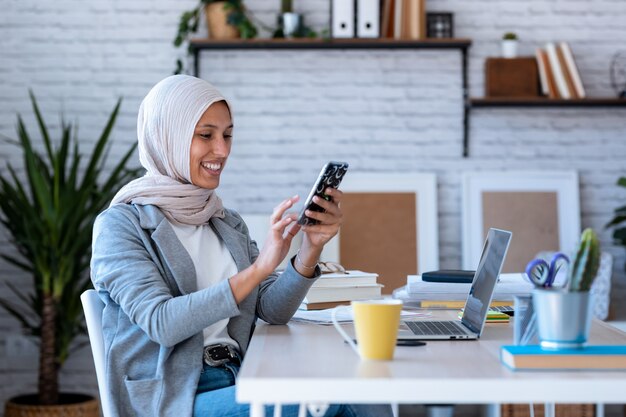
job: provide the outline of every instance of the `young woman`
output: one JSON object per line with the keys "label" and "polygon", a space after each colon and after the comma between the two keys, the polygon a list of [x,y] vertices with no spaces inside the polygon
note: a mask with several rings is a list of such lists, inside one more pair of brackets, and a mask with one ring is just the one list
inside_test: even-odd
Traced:
{"label": "young woman", "polygon": [[[210,83],[185,75],[175,75],[162,80],[147,95],[140,106],[138,120],[139,160],[148,173],[122,188],[95,223],[91,267],[93,284],[106,305],[103,314],[107,381],[114,404],[114,416],[248,416],[248,406],[235,401],[235,383],[240,364],[245,354],[257,317],[271,324],[284,324],[289,321],[320,272],[317,262],[324,245],[338,232],[341,222],[341,190],[327,189],[332,201],[315,200],[326,212],[307,212],[308,216],[320,221],[320,225],[301,227],[295,223],[295,214],[287,214],[299,197],[287,198],[272,212],[270,232],[260,253],[239,214],[223,207],[215,191],[230,154],[233,138],[232,107]],[[325,416],[390,416],[389,406],[360,406],[332,405]],[[283,273],[279,275],[273,272],[287,254],[294,235],[300,231],[304,233],[302,245]],[[283,407],[283,416],[297,416],[296,405]]]}

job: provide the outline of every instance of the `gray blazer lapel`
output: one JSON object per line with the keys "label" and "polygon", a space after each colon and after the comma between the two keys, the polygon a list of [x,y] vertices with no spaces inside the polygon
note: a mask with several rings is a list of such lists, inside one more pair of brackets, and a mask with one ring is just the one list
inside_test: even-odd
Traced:
{"label": "gray blazer lapel", "polygon": [[189,294],[197,290],[196,278],[196,274],[193,262],[187,251],[179,240],[169,222],[164,217],[152,234],[152,238],[158,248],[161,258],[171,272],[175,282],[182,294]]}

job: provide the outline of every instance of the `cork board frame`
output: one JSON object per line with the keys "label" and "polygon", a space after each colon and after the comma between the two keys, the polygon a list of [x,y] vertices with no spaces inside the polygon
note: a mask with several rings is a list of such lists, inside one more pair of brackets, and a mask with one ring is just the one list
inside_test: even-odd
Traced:
{"label": "cork board frame", "polygon": [[513,233],[510,249],[502,272],[522,272],[529,261],[539,252],[547,250],[570,252],[575,248],[580,236],[580,208],[578,174],[574,171],[491,171],[464,173],[462,179],[462,214],[463,232],[462,241],[462,269],[474,269],[478,263],[484,238],[489,227],[494,227],[509,230]]}
{"label": "cork board frame", "polygon": [[344,199],[341,206],[344,213],[344,222],[338,235],[327,244],[322,255],[322,260],[326,260],[339,262],[347,268],[379,273],[379,282],[384,285],[383,294],[390,294],[394,289],[406,285],[406,275],[439,269],[436,179],[435,174],[380,174],[348,172],[340,187],[344,194]]}

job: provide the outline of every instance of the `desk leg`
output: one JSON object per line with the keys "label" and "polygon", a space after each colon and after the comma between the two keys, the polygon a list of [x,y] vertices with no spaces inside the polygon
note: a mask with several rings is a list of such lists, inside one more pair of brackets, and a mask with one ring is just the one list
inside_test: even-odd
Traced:
{"label": "desk leg", "polygon": [[544,413],[545,417],[555,417],[555,403],[550,403],[546,402],[544,406]]}
{"label": "desk leg", "polygon": [[250,417],[265,417],[265,411],[264,404],[256,402],[254,402],[250,404]]}

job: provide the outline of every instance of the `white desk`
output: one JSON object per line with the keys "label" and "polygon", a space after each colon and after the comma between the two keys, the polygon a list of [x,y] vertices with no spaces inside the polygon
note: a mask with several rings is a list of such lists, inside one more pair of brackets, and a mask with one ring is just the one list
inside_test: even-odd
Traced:
{"label": "white desk", "polygon": [[[512,324],[488,324],[479,341],[429,341],[425,347],[397,347],[394,360],[389,362],[361,361],[332,326],[324,326],[292,323],[282,326],[258,325],[242,366],[237,385],[237,401],[251,404],[251,416],[264,417],[263,405],[305,403],[353,403],[470,404],[546,402],[561,403],[608,403],[620,404],[626,402],[626,371],[513,372],[502,366],[499,360],[499,349],[502,344],[510,344],[512,339]],[[626,344],[626,334],[600,321],[594,321],[589,342],[595,344]]]}

